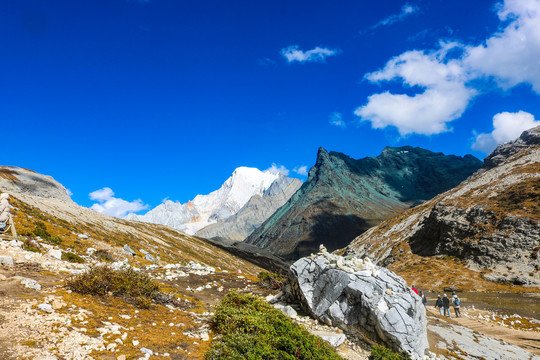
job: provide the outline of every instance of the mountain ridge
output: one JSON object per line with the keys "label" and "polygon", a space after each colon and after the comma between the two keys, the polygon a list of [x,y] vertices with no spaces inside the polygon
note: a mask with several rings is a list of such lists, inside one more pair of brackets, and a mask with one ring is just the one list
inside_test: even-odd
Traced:
{"label": "mountain ridge", "polygon": [[[384,222],[354,239],[344,250],[349,255],[370,257],[376,262],[388,266],[402,276],[415,267],[405,270],[412,263],[419,265],[422,261],[443,257],[452,257],[469,271],[475,271],[487,280],[539,287],[538,272],[540,268],[540,241],[540,207],[537,202],[540,197],[540,126],[526,131],[515,141],[499,145],[487,158],[483,167],[460,185],[415,208],[409,210],[395,218]],[[459,286],[466,286],[466,279],[455,278],[454,283]]]}
{"label": "mountain ridge", "polygon": [[362,158],[357,160],[338,152],[328,152],[322,147],[318,150],[316,164],[310,169],[308,178],[297,192],[278,210],[245,240],[246,243],[267,249],[279,255],[294,258],[316,251],[319,244],[323,243],[332,250],[345,246],[360,233],[395,215],[456,185],[479,168],[482,162],[470,155],[463,157],[447,155],[409,146],[403,147],[386,147],[379,156]]}

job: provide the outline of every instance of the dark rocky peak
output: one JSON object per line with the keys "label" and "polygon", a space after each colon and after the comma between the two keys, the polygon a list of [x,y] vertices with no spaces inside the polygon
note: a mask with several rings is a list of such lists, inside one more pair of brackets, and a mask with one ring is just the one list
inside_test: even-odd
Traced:
{"label": "dark rocky peak", "polygon": [[489,170],[503,163],[513,155],[524,150],[540,145],[540,125],[523,132],[518,139],[510,142],[498,145],[494,151],[484,159],[484,165],[482,170]]}
{"label": "dark rocky peak", "polygon": [[393,148],[388,146],[379,156],[354,159],[342,153],[326,151],[323,147],[318,149],[316,164],[310,169],[308,178],[299,190],[278,210],[245,240],[247,243],[261,247],[283,256],[294,258],[308,254],[323,242],[331,250],[346,246],[355,236],[406,209],[454,187],[481,167],[483,162],[471,156],[463,157],[446,155],[419,148],[405,146]]}

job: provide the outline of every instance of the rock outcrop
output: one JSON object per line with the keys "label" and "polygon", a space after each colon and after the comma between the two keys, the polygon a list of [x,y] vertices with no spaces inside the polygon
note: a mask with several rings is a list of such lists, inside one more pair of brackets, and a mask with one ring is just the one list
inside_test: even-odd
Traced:
{"label": "rock outcrop", "polygon": [[235,214],[224,220],[208,226],[200,230],[196,234],[197,236],[225,241],[227,240],[238,241],[242,241],[257,228],[279,208],[299,189],[302,183],[299,179],[280,176],[260,195],[257,194],[251,197],[247,203]]}
{"label": "rock outcrop", "polygon": [[408,253],[424,257],[435,257],[446,256],[458,259],[471,269],[484,271],[484,278],[491,281],[508,282],[521,285],[540,286],[540,241],[540,206],[538,202],[540,198],[540,126],[524,132],[516,141],[501,145],[487,158],[483,168],[457,187],[403,214],[399,218],[387,221],[356,238],[346,249],[347,255],[368,256],[378,263],[396,266],[405,261]]}
{"label": "rock outcrop", "polygon": [[46,198],[53,198],[68,203],[73,203],[65,187],[50,176],[40,174],[30,170],[18,167],[10,166],[0,166],[0,191],[12,194],[23,194],[36,196]]}
{"label": "rock outcrop", "polygon": [[340,328],[349,333],[359,336],[368,342],[382,344],[396,351],[407,351],[415,359],[422,359],[428,346],[426,327],[427,325],[425,308],[420,297],[411,290],[403,279],[385,268],[373,265],[368,258],[362,260],[358,258],[347,260],[338,255],[330,254],[323,249],[319,254],[300,259],[291,266],[288,281],[285,285],[284,290],[288,301],[299,302],[303,310],[327,324]]}
{"label": "rock outcrop", "polygon": [[268,250],[278,255],[294,259],[314,252],[319,243],[325,242],[330,250],[346,246],[357,236],[368,229],[401,212],[457,185],[481,167],[481,161],[470,155],[464,157],[448,156],[419,148],[406,146],[397,148],[386,147],[380,156],[355,160],[343,154],[319,149],[316,163],[310,170],[308,179],[290,199],[244,241],[248,243]]}

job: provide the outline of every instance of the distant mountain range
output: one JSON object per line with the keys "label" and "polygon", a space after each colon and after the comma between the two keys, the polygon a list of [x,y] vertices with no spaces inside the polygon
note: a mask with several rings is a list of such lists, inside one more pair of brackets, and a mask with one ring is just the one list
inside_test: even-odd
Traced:
{"label": "distant mountain range", "polygon": [[195,234],[210,238],[218,237],[224,239],[241,241],[287,200],[301,185],[300,180],[286,177],[281,174],[268,171],[261,171],[255,168],[239,167],[233,173],[223,184],[219,189],[207,195],[198,195],[192,200],[183,204],[169,200],[160,205],[143,215],[129,214],[126,219],[167,225],[191,235]]}
{"label": "distant mountain range", "polygon": [[245,240],[246,243],[266,249],[275,254],[290,258],[297,258],[318,250],[319,244],[324,244],[330,251],[348,245],[351,240],[371,227],[409,208],[429,199],[457,185],[481,167],[483,162],[470,155],[460,157],[452,155],[446,155],[415,147],[406,146],[397,148],[389,147],[385,148],[380,156],[356,160],[337,152],[327,152],[324,148],[319,149],[316,163],[310,170],[308,179],[292,197]]}

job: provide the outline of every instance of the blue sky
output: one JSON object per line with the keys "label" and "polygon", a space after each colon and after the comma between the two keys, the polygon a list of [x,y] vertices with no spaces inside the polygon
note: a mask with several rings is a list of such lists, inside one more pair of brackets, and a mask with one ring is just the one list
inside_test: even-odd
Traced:
{"label": "blue sky", "polygon": [[[290,175],[304,179],[302,168],[313,166],[319,145],[357,158],[377,155],[386,146],[414,145],[449,154],[472,154],[482,159],[497,143],[508,141],[540,119],[540,0],[472,1],[457,0],[391,1],[205,1],[151,0],[33,1],[22,0],[0,2],[0,114],[5,142],[1,163],[29,168],[54,177],[72,191],[74,200],[84,206],[115,200],[120,210],[156,206],[165,198],[183,202],[217,189],[238,165],[266,169],[272,166],[288,169]],[[103,188],[113,189],[94,193],[92,201],[88,194]]]}

